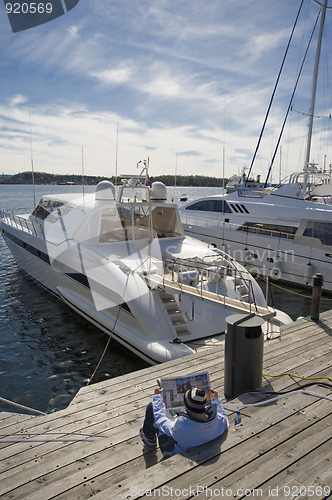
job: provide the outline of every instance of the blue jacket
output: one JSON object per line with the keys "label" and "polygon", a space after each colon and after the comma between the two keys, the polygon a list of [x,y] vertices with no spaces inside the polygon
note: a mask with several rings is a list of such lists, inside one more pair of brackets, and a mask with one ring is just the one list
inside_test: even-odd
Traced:
{"label": "blue jacket", "polygon": [[203,444],[212,440],[221,435],[229,426],[228,418],[218,397],[211,406],[206,407],[206,412],[209,416],[209,420],[201,421],[191,417],[186,412],[181,412],[172,420],[166,417],[166,408],[161,395],[154,395],[152,403],[153,407],[154,421],[154,426],[162,433],[170,437],[175,441],[173,451],[168,455],[174,455],[189,448]]}

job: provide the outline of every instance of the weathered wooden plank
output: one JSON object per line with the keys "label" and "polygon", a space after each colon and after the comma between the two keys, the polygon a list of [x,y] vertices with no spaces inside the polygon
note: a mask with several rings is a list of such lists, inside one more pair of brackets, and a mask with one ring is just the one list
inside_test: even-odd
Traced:
{"label": "weathered wooden plank", "polygon": [[1,428],[6,425],[6,422],[15,419],[18,421],[26,420],[28,418],[32,416],[24,413],[20,414],[21,413],[16,413],[7,411],[3,411],[1,412],[0,413],[0,426]]}
{"label": "weathered wooden plank", "polygon": [[[214,348],[211,348],[211,350],[196,354],[192,354],[183,358],[180,358],[158,365],[151,366],[138,371],[129,373],[116,378],[117,386],[121,387],[124,382],[125,388],[137,380],[137,375],[139,374],[140,379],[144,380],[153,378],[156,379],[164,374],[168,374],[173,372],[179,368],[185,368],[187,365],[190,370],[195,363],[195,361],[199,362],[210,358],[211,360],[219,356],[218,347]],[[82,387],[71,403],[71,405],[76,404],[76,398],[83,394],[96,392],[93,384],[83,387]],[[98,383],[98,388],[102,389],[114,386],[114,382],[113,379],[109,379]],[[223,352],[223,343],[221,343],[221,352]]]}
{"label": "weathered wooden plank", "polygon": [[[157,379],[170,373],[177,373],[184,374],[206,369],[223,359],[223,352],[221,349],[220,352],[215,351],[209,353],[207,352],[201,355],[195,355],[182,358],[182,362],[160,365],[159,369],[153,367],[151,371],[144,374],[140,373],[134,377],[130,377],[126,378],[121,381],[116,380],[116,384],[111,381],[107,381],[107,384],[102,383],[98,384],[98,388],[93,389],[91,385],[89,391],[85,388],[81,389],[70,406],[71,412],[81,404],[93,404],[101,396],[103,397],[106,392],[112,392],[116,398],[121,399],[128,389],[139,391],[143,388],[150,387],[157,384]],[[130,395],[131,397],[135,396],[136,392]]]}
{"label": "weathered wooden plank", "polygon": [[277,340],[281,340],[281,338],[283,342],[289,342],[291,338],[295,338],[299,339],[301,338],[306,339],[312,336],[331,335],[331,319],[316,322],[309,319],[302,319],[302,320],[294,322],[288,325],[285,325],[280,328],[280,336],[275,339]]}
{"label": "weathered wooden plank", "polygon": [[[271,407],[252,408],[247,410],[247,419],[244,424],[239,427],[231,426],[226,440],[222,447],[222,452],[226,457],[229,464],[231,449],[239,446],[240,443],[245,443],[243,449],[239,452],[238,461],[250,462],[259,453],[265,452],[265,447],[269,449],[285,439],[281,432],[288,432],[289,437],[294,434],[294,429],[310,427],[317,422],[317,419],[298,412],[303,409],[303,395],[296,395],[286,407],[284,402],[275,406],[271,417]],[[212,472],[212,477],[216,475],[215,467],[217,471],[224,470],[224,462],[221,469],[218,458],[220,454],[220,446],[215,449],[215,455],[211,457],[212,451],[211,446],[205,447],[200,447],[193,452],[185,453],[183,457],[178,455],[153,467],[153,470],[147,470],[140,482],[140,488],[146,489],[155,488],[169,481],[174,480],[174,487],[179,480],[178,487],[182,484],[185,472],[192,471],[192,479],[197,478],[197,466],[204,462],[204,478],[208,477],[208,463],[211,462]],[[114,471],[105,475],[104,480],[99,476],[98,485],[104,493],[121,490],[125,494],[126,498],[130,498],[130,489],[133,485],[129,467],[126,471],[120,469],[115,476]],[[325,412],[320,410],[321,415],[326,415],[330,410],[330,403],[325,400]],[[235,463],[233,457],[230,463],[230,471],[234,469]],[[294,426],[286,422],[291,416]],[[248,440],[252,441],[256,435],[256,442],[249,445]],[[185,474],[185,484],[192,484],[187,479]],[[265,432],[269,439],[261,435]],[[259,412],[259,418],[255,418],[256,413]],[[107,485],[107,490],[103,487],[103,483]],[[116,482],[120,476],[120,482]],[[123,481],[124,477],[129,479]]]}
{"label": "weathered wooden plank", "polygon": [[[257,491],[262,483],[266,483],[272,474],[276,474],[282,471],[286,468],[294,464],[309,453],[314,448],[329,441],[331,436],[331,416],[329,419],[330,423],[322,428],[321,425],[323,421],[316,422],[309,428],[295,434],[285,441],[266,453],[259,455],[253,460],[244,466],[238,468],[222,480],[213,483],[213,488],[217,489],[226,488],[234,492],[234,498],[241,498],[246,495],[236,493],[239,487],[243,490],[253,491]],[[207,497],[202,494],[195,497],[199,500]],[[233,459],[232,453],[230,453],[229,459]],[[236,451],[240,452],[243,445]]]}
{"label": "weathered wooden plank", "polygon": [[[332,443],[330,440],[313,450],[294,464],[284,469],[283,471],[271,478],[263,486],[266,493],[263,498],[269,499],[278,497],[282,499],[285,495],[289,498],[299,497],[302,498],[323,498],[331,492],[332,484]],[[323,471],[327,471],[324,477],[320,477]],[[311,478],[316,478],[314,482]]]}
{"label": "weathered wooden plank", "polygon": [[[131,462],[137,462],[139,471],[144,470],[146,466],[151,466],[163,457],[158,449],[155,455],[150,453],[142,455],[142,446],[137,436],[135,438],[119,444],[119,446],[110,447],[98,453],[84,457],[68,465],[64,464],[46,474],[41,475],[15,488],[11,493],[15,499],[35,499],[42,485],[43,493],[43,498],[51,498],[57,494],[61,494],[63,491],[80,484],[90,478],[98,477],[99,473],[107,468],[112,464],[112,468],[116,469],[124,463]],[[65,485],[63,479],[66,478]],[[71,498],[80,498],[75,496]]]}
{"label": "weathered wooden plank", "polygon": [[[23,425],[30,419],[35,419],[36,415],[27,414],[15,413],[7,413],[5,417],[0,421],[0,427],[1,431],[6,428],[6,427],[14,424]],[[4,414],[2,412],[0,415]]]}

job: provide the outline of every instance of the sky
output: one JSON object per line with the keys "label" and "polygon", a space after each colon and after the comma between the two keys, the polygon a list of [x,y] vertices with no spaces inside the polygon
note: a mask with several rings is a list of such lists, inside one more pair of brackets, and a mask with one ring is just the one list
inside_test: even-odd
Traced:
{"label": "sky", "polygon": [[[12,32],[3,2],[0,3],[0,39],[2,44],[0,68],[1,87],[0,102],[0,173],[11,174],[29,170],[33,161],[34,171],[108,176],[137,173],[137,162],[149,158],[151,176],[163,174],[222,176],[230,177],[251,164],[277,77],[300,5],[302,0],[99,0],[81,0],[72,10],[45,24],[16,33]],[[319,10],[318,5],[310,0],[304,0],[298,22],[252,171],[265,179],[279,136],[305,50]],[[309,106],[316,39],[316,34],[307,57],[294,100],[274,163],[272,180],[276,181],[304,165]],[[332,41],[332,9],[326,14],[315,116],[311,160],[321,166],[332,164],[331,119],[327,118],[332,109],[331,60],[326,50]]]}

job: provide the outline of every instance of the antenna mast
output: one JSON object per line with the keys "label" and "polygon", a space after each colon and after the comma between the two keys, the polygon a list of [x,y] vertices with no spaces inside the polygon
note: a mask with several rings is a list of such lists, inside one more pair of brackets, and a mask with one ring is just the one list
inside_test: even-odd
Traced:
{"label": "antenna mast", "polygon": [[174,181],[174,196],[172,202],[176,198],[176,194],[177,180],[177,176],[178,160],[178,155],[176,154],[175,170]]}
{"label": "antenna mast", "polygon": [[32,176],[33,194],[33,198],[34,208],[36,205],[35,186],[34,166],[33,154],[32,135],[31,116],[31,111],[29,106],[29,115],[30,135],[30,149],[31,169]]}

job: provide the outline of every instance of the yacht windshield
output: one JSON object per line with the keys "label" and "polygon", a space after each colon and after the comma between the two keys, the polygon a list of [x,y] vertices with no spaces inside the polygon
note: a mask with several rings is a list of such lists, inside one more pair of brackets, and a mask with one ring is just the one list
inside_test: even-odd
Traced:
{"label": "yacht windshield", "polygon": [[116,241],[124,241],[151,238],[177,237],[182,236],[181,224],[175,207],[163,206],[150,206],[147,204],[133,204],[132,206],[127,204],[120,205],[111,209],[106,209],[102,210],[100,235],[99,241],[102,243]]}
{"label": "yacht windshield", "polygon": [[47,221],[51,222],[55,222],[71,211],[74,207],[71,205],[62,201],[52,199],[42,198],[37,205],[32,213],[32,215],[38,218],[43,220],[47,219]]}
{"label": "yacht windshield", "polygon": [[238,191],[238,195],[239,197],[256,198],[264,198],[266,194],[261,189],[247,188],[239,188]]}

